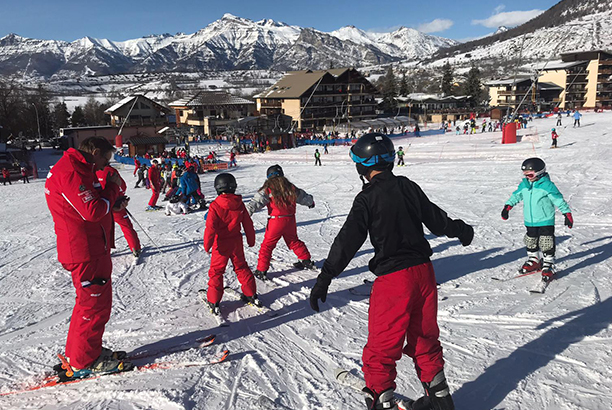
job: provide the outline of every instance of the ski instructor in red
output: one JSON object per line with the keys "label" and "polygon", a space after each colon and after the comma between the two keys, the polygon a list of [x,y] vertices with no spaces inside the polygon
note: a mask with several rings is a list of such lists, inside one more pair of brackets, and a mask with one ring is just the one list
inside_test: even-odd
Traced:
{"label": "ski instructor in red", "polygon": [[111,234],[113,223],[112,212],[124,210],[128,201],[120,195],[120,178],[118,174],[109,174],[105,189],[101,189],[96,172],[107,167],[114,149],[105,138],[93,137],[83,141],[78,150],[69,148],[48,174],[45,186],[45,192],[48,206],[53,218],[57,240],[58,260],[66,270],[70,271],[76,292],[76,300],[71,319],[65,350],[65,354],[75,372],[75,377],[86,377],[92,373],[120,371],[127,367],[120,352],[113,352],[102,347],[102,336],[111,312],[112,294],[111,280],[112,266],[110,254]]}
{"label": "ski instructor in red", "polygon": [[366,383],[366,403],[369,409],[404,409],[403,404],[394,397],[396,370],[396,362],[405,353],[413,359],[417,373],[427,394],[415,403],[419,409],[454,410],[454,405],[444,373],[444,363],[437,322],[437,291],[435,274],[429,258],[433,253],[424,236],[423,224],[436,236],[457,237],[464,247],[470,244],[474,235],[472,227],[460,220],[451,220],[444,211],[430,201],[418,185],[407,178],[391,173],[396,155],[392,141],[384,134],[370,133],[361,137],[350,150],[350,155],[364,184],[363,190],[356,197],[346,221],[336,237],[310,296],[311,308],[319,312],[319,301],[325,302],[331,280],[343,271],[369,235],[376,255],[369,261],[369,268],[377,277],[371,290],[368,324],[368,339],[363,351],[363,370]]}

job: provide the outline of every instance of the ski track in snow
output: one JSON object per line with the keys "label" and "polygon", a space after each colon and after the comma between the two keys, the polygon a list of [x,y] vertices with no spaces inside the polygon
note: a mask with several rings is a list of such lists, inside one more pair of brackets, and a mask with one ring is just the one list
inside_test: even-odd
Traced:
{"label": "ski track in snow", "polygon": [[[584,113],[585,128],[562,127],[559,150],[549,149],[549,131],[556,119],[535,120],[528,132],[537,137],[511,145],[501,145],[501,133],[395,139],[394,144],[406,147],[406,166],[394,170],[418,182],[429,197],[452,216],[473,224],[476,234],[472,245],[464,249],[457,240],[426,235],[434,251],[433,261],[440,287],[439,321],[448,377],[458,410],[525,409],[609,409],[612,398],[612,285],[610,277],[612,270],[612,141],[604,135],[612,125],[612,113]],[[333,372],[336,367],[359,370],[367,333],[368,298],[348,291],[374,278],[366,266],[374,251],[367,241],[343,274],[330,285],[329,296],[319,315],[312,312],[307,301],[318,272],[293,270],[294,255],[281,240],[273,256],[270,282],[256,281],[261,300],[279,314],[273,318],[228,297],[220,306],[231,325],[220,329],[196,294],[207,285],[209,258],[203,250],[204,212],[168,217],[162,212],[143,212],[151,191],[130,188],[130,210],[164,253],[159,253],[137,226],[146,251],[140,264],[132,266],[132,257],[117,226],[117,248],[113,253],[114,309],[103,340],[106,346],[131,352],[157,349],[216,333],[218,338],[211,347],[157,356],[147,360],[201,361],[227,348],[232,352],[228,361],[217,365],[119,375],[0,398],[1,409],[250,409],[262,394],[294,410],[364,408],[362,396],[337,385]],[[75,294],[68,274],[57,261],[52,221],[44,200],[44,179],[0,187],[3,213],[0,270],[0,393],[37,381],[55,362],[55,354],[63,350]],[[330,147],[330,154],[322,154],[323,167],[313,167],[314,146],[238,157],[239,168],[232,170],[245,201],[262,185],[266,168],[278,162],[292,182],[315,196],[316,208],[297,207],[298,232],[319,268],[362,185],[344,147]],[[540,280],[536,275],[500,282],[490,279],[513,277],[525,257],[522,206],[514,207],[507,222],[499,217],[503,204],[521,180],[520,162],[535,154],[546,160],[550,175],[572,207],[576,226],[569,231],[558,213],[556,224],[558,277],[541,296],[527,292]],[[398,362],[397,393],[414,399],[423,393],[408,357]],[[255,248],[244,247],[247,261],[254,270],[266,223],[265,211],[253,215],[257,238]],[[215,174],[201,175],[204,193],[210,202],[215,196],[212,184]],[[50,149],[36,154],[43,165],[59,159]],[[230,265],[224,283],[238,290],[240,286]],[[131,166],[120,169],[129,186],[134,183]]]}

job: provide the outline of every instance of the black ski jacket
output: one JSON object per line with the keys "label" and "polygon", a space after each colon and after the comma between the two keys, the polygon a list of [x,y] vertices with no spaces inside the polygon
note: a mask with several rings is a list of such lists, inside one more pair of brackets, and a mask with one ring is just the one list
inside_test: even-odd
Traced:
{"label": "black ski jacket", "polygon": [[375,252],[374,256],[369,262],[369,270],[379,276],[428,262],[433,251],[424,237],[423,223],[433,235],[459,238],[464,246],[468,246],[473,237],[473,229],[462,221],[450,219],[444,211],[430,201],[418,185],[406,177],[396,176],[389,170],[376,175],[356,197],[347,219],[335,239],[318,280],[328,287],[332,279],[343,271],[367,238],[368,232]]}

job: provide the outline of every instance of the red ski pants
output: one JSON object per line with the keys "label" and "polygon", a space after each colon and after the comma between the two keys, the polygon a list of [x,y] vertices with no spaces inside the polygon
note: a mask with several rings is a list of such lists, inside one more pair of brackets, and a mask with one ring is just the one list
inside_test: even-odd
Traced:
{"label": "red ski pants", "polygon": [[231,260],[238,279],[241,285],[241,291],[246,296],[253,296],[256,292],[256,286],[254,277],[245,259],[243,247],[242,236],[238,236],[234,238],[221,239],[217,238],[213,247],[209,272],[209,278],[207,296],[208,301],[212,303],[217,303],[221,301],[224,287],[223,278],[228,261]]}
{"label": "red ski pants", "polygon": [[363,352],[363,370],[367,387],[379,393],[389,388],[395,389],[396,363],[404,353],[413,359],[418,376],[422,382],[431,382],[436,374],[444,368],[442,349],[439,339],[439,329],[437,323],[437,289],[434,271],[431,263],[426,263],[378,277],[375,281],[371,291],[368,324],[369,329],[368,340]]}
{"label": "red ski pants", "polygon": [[113,212],[113,216],[116,223],[120,226],[126,240],[131,251],[137,250],[141,250],[141,245],[138,236],[128,215],[125,209],[118,212]]}
{"label": "red ski pants", "polygon": [[264,272],[268,271],[273,251],[278,241],[283,238],[288,248],[292,250],[300,260],[306,260],[312,258],[305,244],[298,238],[295,215],[287,217],[269,218],[264,237],[260,250],[258,260],[257,270]]}
{"label": "red ski pants", "polygon": [[148,205],[152,207],[156,206],[156,204],[160,194],[159,189],[155,189],[152,185],[151,187],[152,195],[148,204]]}
{"label": "red ski pants", "polygon": [[65,352],[72,366],[79,369],[87,368],[100,356],[102,347],[102,338],[106,324],[110,318],[112,301],[112,289],[111,282],[112,264],[110,254],[95,260],[76,264],[63,264],[63,268],[71,272],[73,284],[76,290],[76,300],[70,323]]}

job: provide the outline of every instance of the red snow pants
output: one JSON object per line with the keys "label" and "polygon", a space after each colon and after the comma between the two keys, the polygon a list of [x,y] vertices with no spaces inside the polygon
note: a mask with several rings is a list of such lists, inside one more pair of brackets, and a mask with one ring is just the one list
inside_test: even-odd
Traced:
{"label": "red snow pants", "polygon": [[113,217],[115,222],[120,226],[126,240],[131,251],[137,250],[141,250],[141,245],[138,236],[128,215],[126,210],[124,209],[118,212],[113,212]]}
{"label": "red snow pants", "polygon": [[221,301],[224,287],[223,278],[228,261],[231,260],[238,279],[241,285],[241,291],[246,296],[253,296],[256,292],[256,286],[254,276],[245,260],[242,237],[241,235],[233,238],[216,239],[212,249],[207,296],[208,301],[212,303],[217,303]]}
{"label": "red snow pants", "polygon": [[433,265],[429,262],[381,276],[376,279],[371,290],[368,325],[368,340],[363,352],[363,370],[367,387],[379,393],[389,388],[395,389],[396,363],[404,353],[413,359],[418,376],[422,382],[431,382],[436,374],[444,368],[442,348],[439,339],[439,329],[437,323],[437,289]]}
{"label": "red snow pants", "polygon": [[159,190],[154,188],[155,187],[151,186],[152,195],[148,204],[149,206],[154,207],[155,207],[160,194]]}
{"label": "red snow pants", "polygon": [[263,242],[262,242],[258,258],[257,271],[265,272],[269,269],[272,253],[278,241],[283,238],[288,248],[292,250],[300,260],[306,260],[312,258],[305,244],[297,237],[297,229],[295,215],[290,216],[270,218],[268,221]]}
{"label": "red snow pants", "polygon": [[109,254],[92,261],[73,264],[63,264],[63,268],[71,272],[73,284],[76,290],[76,301],[73,310],[65,350],[66,355],[69,359],[72,366],[78,369],[82,369],[88,367],[100,356],[102,347],[102,338],[106,324],[110,318],[112,301],[112,289],[111,282],[112,264],[110,254]]}

